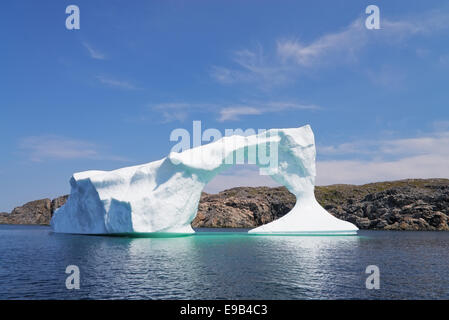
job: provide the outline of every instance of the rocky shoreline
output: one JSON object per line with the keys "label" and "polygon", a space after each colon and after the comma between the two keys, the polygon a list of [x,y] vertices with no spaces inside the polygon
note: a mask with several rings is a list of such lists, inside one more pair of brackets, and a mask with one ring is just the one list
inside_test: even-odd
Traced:
{"label": "rocky shoreline", "polygon": [[52,200],[46,199],[37,200],[29,202],[22,206],[14,208],[11,213],[0,213],[0,224],[17,224],[40,225],[49,225],[52,216],[54,212],[66,202],[68,195],[65,195]]}
{"label": "rocky shoreline", "polygon": [[[449,231],[449,179],[409,179],[397,181],[374,183],[363,185],[342,185],[320,186],[316,187],[315,192],[316,198],[325,209],[336,217],[353,223],[361,229],[392,230]],[[252,228],[268,223],[285,215],[295,204],[295,197],[284,187],[271,188],[267,187],[239,187],[223,191],[217,194],[202,193],[197,216],[192,223],[192,227],[231,228]],[[52,200],[46,199],[33,201],[15,209],[10,213],[0,213],[0,224],[25,224],[48,225],[55,210],[64,204],[68,196],[63,196]]]}

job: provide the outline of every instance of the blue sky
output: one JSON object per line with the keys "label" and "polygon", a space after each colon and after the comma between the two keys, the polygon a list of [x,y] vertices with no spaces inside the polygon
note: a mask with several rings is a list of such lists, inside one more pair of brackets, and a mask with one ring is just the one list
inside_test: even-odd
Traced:
{"label": "blue sky", "polygon": [[[0,211],[7,211],[29,200],[68,194],[71,173],[91,169],[106,170],[153,161],[166,156],[175,142],[169,142],[170,132],[177,127],[192,130],[192,120],[201,120],[204,128],[216,128],[224,132],[224,128],[285,128],[311,124],[316,136],[318,184],[359,183],[406,178],[449,177],[449,40],[449,5],[445,1],[129,1],[9,1],[0,3],[0,34],[2,41],[0,56]],[[250,167],[241,167],[217,177],[206,190],[213,192],[236,185],[271,184]],[[380,7],[381,30],[368,30],[364,27],[365,9],[371,3]],[[65,8],[71,4],[79,5],[81,13],[80,30],[67,30]]]}

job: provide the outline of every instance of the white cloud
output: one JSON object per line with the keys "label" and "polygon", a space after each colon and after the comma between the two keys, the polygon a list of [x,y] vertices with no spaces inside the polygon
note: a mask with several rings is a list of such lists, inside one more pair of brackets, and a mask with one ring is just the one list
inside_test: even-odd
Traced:
{"label": "white cloud", "polygon": [[373,182],[385,181],[412,178],[449,178],[449,170],[448,157],[439,154],[429,155],[407,157],[391,161],[353,161],[349,160],[335,161],[323,161],[317,163],[317,185],[342,184],[361,184]]}
{"label": "white cloud", "polygon": [[101,83],[108,86],[113,87],[121,88],[122,89],[135,90],[140,89],[133,84],[127,81],[119,80],[116,79],[111,77],[100,75],[96,76],[97,80]]}
{"label": "white cloud", "polygon": [[87,50],[91,58],[99,60],[103,60],[106,58],[104,54],[95,49],[89,44],[86,42],[82,42],[83,45]]}
{"label": "white cloud", "polygon": [[166,103],[162,104],[159,104],[152,107],[152,109],[157,111],[161,113],[163,118],[162,123],[166,123],[174,121],[178,121],[182,122],[183,121],[187,118],[190,105],[185,103]]}
{"label": "white cloud", "polygon": [[353,56],[359,50],[368,44],[372,40],[385,41],[389,42],[393,41],[396,43],[400,40],[419,34],[426,35],[449,27],[449,12],[442,10],[434,10],[424,14],[407,18],[408,19],[394,21],[389,19],[381,19],[381,30],[376,31],[366,29],[364,22],[365,17],[357,19],[341,31],[324,35],[307,45],[303,44],[296,40],[282,40],[277,42],[277,53],[283,60],[292,59],[299,65],[305,66],[322,65],[326,59],[331,59],[333,63],[338,59],[340,60],[346,56]]}
{"label": "white cloud", "polygon": [[[233,121],[240,120],[241,116],[258,115],[269,113],[297,110],[310,110],[310,111],[322,109],[320,106],[309,104],[304,104],[288,101],[272,101],[270,102],[250,102],[238,104],[201,103],[182,103],[178,102],[174,103],[163,103],[150,106],[150,109],[161,114],[163,123],[175,121],[182,121],[186,120],[190,113],[201,112],[213,113],[217,114],[217,120],[221,122],[228,121]],[[147,117],[140,117],[140,119],[147,119]]]}
{"label": "white cloud", "polygon": [[[234,52],[232,59],[237,66],[236,68],[229,68],[221,66],[213,66],[211,76],[217,81],[223,84],[246,83],[256,83],[266,88],[291,82],[292,79],[305,74],[309,69],[332,65],[357,61],[359,52],[369,44],[383,43],[395,45],[408,38],[419,35],[427,36],[449,28],[449,9],[446,7],[398,20],[393,20],[381,17],[381,30],[366,30],[364,22],[365,16],[356,19],[346,27],[338,31],[325,34],[307,44],[297,39],[277,39],[276,48],[271,56],[264,55],[261,46],[254,50],[245,49]],[[444,56],[440,62],[445,62]],[[382,85],[384,78],[380,79]]]}
{"label": "white cloud", "polygon": [[[437,132],[426,136],[410,138],[373,141],[361,141],[346,143],[335,146],[318,147],[318,154],[346,156],[345,160],[337,160],[321,161],[317,163],[317,184],[323,185],[341,183],[358,184],[379,181],[413,178],[449,178],[449,132]],[[353,160],[358,158],[362,155],[368,156],[368,160]]]}
{"label": "white cloud", "polygon": [[348,143],[344,143],[337,145],[323,146],[319,146],[317,147],[318,151],[319,154],[328,155],[340,155],[345,154],[362,153],[364,154],[368,152],[369,154],[369,147],[366,142],[346,142]]}
{"label": "white cloud", "polygon": [[262,110],[254,107],[246,106],[233,106],[229,107],[226,107],[220,110],[220,116],[219,121],[224,122],[222,121],[233,120],[238,120],[240,116],[245,115],[258,115],[262,114]]}
{"label": "white cloud", "polygon": [[195,112],[217,112],[215,111],[218,107],[218,105],[214,104],[190,103],[182,102],[169,102],[165,103],[162,103],[150,105],[149,109],[158,113],[162,114],[162,123],[166,123],[176,121],[185,121],[188,117],[190,113]]}
{"label": "white cloud", "polygon": [[339,32],[327,34],[307,45],[303,44],[296,40],[281,40],[277,42],[277,53],[284,63],[285,62],[291,60],[298,65],[303,66],[310,66],[323,63],[323,57],[326,56],[335,55],[340,52],[355,54],[353,53],[363,46],[367,40],[365,36],[365,28],[362,19],[356,19],[350,26]]}
{"label": "white cloud", "polygon": [[[441,132],[443,133],[438,133],[432,136],[422,137],[417,138],[399,139],[386,142],[384,145],[380,146],[381,151],[386,154],[400,155],[409,154],[436,154],[449,156],[449,132]],[[449,166],[449,159],[448,164]]]}
{"label": "white cloud", "polygon": [[19,149],[25,152],[30,161],[37,162],[41,162],[45,160],[58,160],[81,159],[103,160],[124,161],[129,161],[126,159],[121,157],[110,155],[105,155],[99,152],[98,146],[90,142],[54,135],[41,135],[39,136],[32,136],[23,138],[19,144]]}
{"label": "white cloud", "polygon": [[318,146],[317,149],[319,154],[333,156],[340,155],[352,155],[356,154],[361,155],[372,155],[378,157],[389,157],[393,156],[397,157],[407,155],[434,154],[449,155],[449,131],[441,131],[419,137],[395,139],[386,140],[382,139],[376,140],[364,140],[348,142],[333,146]]}
{"label": "white cloud", "polygon": [[260,50],[259,51],[241,50],[233,53],[233,61],[238,65],[238,69],[233,69],[220,66],[213,66],[210,73],[211,77],[213,78],[218,82],[227,85],[238,83],[258,83],[265,89],[271,88],[272,86],[281,85],[288,82],[295,70],[292,70],[288,65],[282,65],[275,61],[273,62],[267,62]]}
{"label": "white cloud", "polygon": [[259,115],[267,113],[271,113],[280,112],[287,110],[317,110],[322,108],[315,105],[308,105],[296,103],[288,102],[270,102],[268,103],[264,103],[254,104],[254,106],[246,105],[241,105],[225,107],[220,109],[220,116],[218,120],[222,122],[232,120],[239,120],[241,116],[250,115]]}

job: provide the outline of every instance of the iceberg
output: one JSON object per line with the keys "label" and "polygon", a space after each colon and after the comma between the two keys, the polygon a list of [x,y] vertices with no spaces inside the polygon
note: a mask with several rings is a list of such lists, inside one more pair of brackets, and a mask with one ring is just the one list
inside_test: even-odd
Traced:
{"label": "iceberg", "polygon": [[316,152],[313,132],[310,125],[297,128],[283,129],[273,129],[250,136],[233,135],[181,152],[172,152],[163,159],[145,164],[111,171],[90,171],[75,173],[70,180],[71,192],[66,204],[57,210],[52,217],[51,224],[53,231],[59,233],[88,234],[190,234],[195,232],[190,225],[196,215],[202,190],[217,174],[234,165],[233,160],[240,156],[254,160],[264,174],[268,174],[277,182],[283,185],[296,196],[297,202],[293,209],[284,216],[272,222],[248,231],[252,234],[355,234],[358,228],[351,223],[337,219],[327,212],[315,199],[314,192],[316,171],[315,162]]}

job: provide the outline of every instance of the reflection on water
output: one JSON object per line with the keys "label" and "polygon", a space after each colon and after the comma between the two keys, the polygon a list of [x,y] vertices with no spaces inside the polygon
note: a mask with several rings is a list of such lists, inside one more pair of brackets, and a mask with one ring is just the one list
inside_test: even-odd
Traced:
{"label": "reflection on water", "polygon": [[[47,227],[0,226],[0,298],[72,299],[77,298],[107,299],[112,298],[149,299],[272,299],[413,298],[449,298],[449,281],[446,269],[449,262],[449,233],[423,232],[363,232],[356,236],[250,236],[241,230],[202,229],[196,234],[188,237],[168,238],[138,238],[68,235],[51,233]],[[79,266],[81,273],[81,290],[70,291],[65,288],[65,267],[71,264]],[[379,265],[381,273],[381,290],[367,290],[365,286],[365,267],[371,264]]]}

